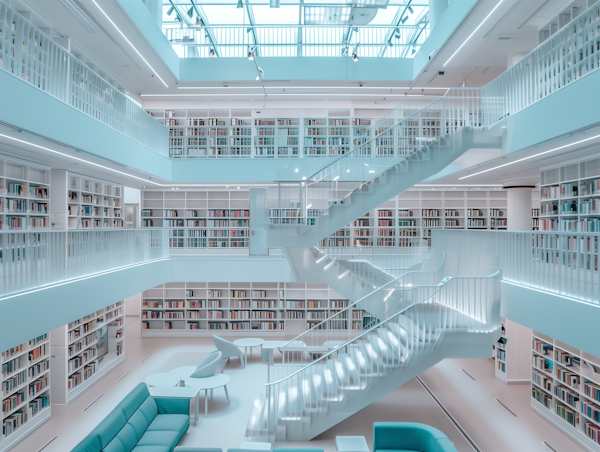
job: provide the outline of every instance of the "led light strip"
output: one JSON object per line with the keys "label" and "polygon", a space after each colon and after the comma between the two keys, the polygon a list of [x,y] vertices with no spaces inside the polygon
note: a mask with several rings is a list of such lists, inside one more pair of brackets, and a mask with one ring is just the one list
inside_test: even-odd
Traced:
{"label": "led light strip", "polygon": [[463,47],[473,36],[479,29],[488,19],[503,2],[505,0],[500,0],[498,3],[492,10],[485,18],[476,28],[469,36],[443,65],[445,67],[454,57]]}
{"label": "led light strip", "polygon": [[491,168],[461,177],[459,180],[461,180],[481,174],[510,165],[517,163],[537,157],[543,155],[563,149],[572,146],[586,142],[600,137],[600,134],[592,137],[572,143],[555,148],[547,151],[542,152],[507,163]]}
{"label": "led light strip", "polygon": [[[441,95],[433,94],[396,94],[380,93],[364,94],[342,93],[269,93],[268,96],[315,96],[328,97],[334,96],[373,97],[441,97]],[[194,96],[201,97],[215,97],[238,96],[262,96],[262,93],[233,93],[211,94],[192,93],[188,94],[178,94],[174,93],[172,94],[141,94],[140,97],[190,97]]]}
{"label": "led light strip", "polygon": [[127,42],[140,57],[164,85],[168,88],[168,86],[165,82],[160,76],[153,68],[148,62],[126,37],[123,33],[110,18],[98,4],[96,0],[92,0],[92,1],[107,19]]}
{"label": "led light strip", "polygon": [[[370,86],[366,87],[356,86],[266,86],[266,89],[355,89],[359,90],[376,89],[396,89],[401,90],[405,89],[412,90],[422,89],[433,90],[446,90],[451,89],[446,87],[410,87],[388,86],[389,87],[381,86]],[[189,86],[180,86],[177,88],[182,90],[193,89],[223,89],[227,90],[234,89],[260,89],[260,86],[195,86],[197,87]]]}

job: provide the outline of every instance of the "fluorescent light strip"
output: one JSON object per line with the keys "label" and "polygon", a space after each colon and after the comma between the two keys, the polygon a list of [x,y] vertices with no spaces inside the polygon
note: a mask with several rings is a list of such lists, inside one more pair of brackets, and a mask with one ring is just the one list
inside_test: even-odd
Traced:
{"label": "fluorescent light strip", "polygon": [[501,184],[416,184],[415,187],[503,187],[503,185]]}
{"label": "fluorescent light strip", "polygon": [[488,169],[472,174],[459,178],[459,180],[465,179],[471,177],[481,174],[510,165],[524,161],[530,159],[553,152],[569,147],[589,141],[600,137],[600,134],[592,137],[572,143],[555,148],[550,150],[539,153],[507,163]]}
{"label": "fluorescent light strip", "polygon": [[126,37],[123,33],[110,18],[98,4],[96,0],[92,0],[92,1],[102,13],[120,34],[134,50],[159,79],[168,89],[168,86],[165,82],[160,76],[153,68],[148,62]]}
{"label": "fluorescent light strip", "polygon": [[[365,94],[343,93],[268,93],[268,96],[324,96],[338,96],[371,97],[375,96],[380,97],[442,97],[435,94],[397,94],[379,93]],[[235,93],[211,94],[191,93],[189,94],[141,94],[140,97],[190,97],[194,96],[199,97],[214,97],[237,96],[253,96],[264,95],[261,93]]]}
{"label": "fluorescent light strip", "polygon": [[[390,87],[371,86],[367,87],[353,86],[267,86],[264,88],[269,89],[355,89],[359,90],[376,89],[402,89],[415,90],[419,89],[436,90],[446,90],[451,89],[446,87]],[[252,87],[254,86],[227,86],[229,87],[219,86],[183,87],[179,86],[178,89],[186,90],[187,89],[222,89],[226,90],[237,89],[261,89],[261,86]]]}
{"label": "fluorescent light strip", "polygon": [[395,289],[394,288],[390,290],[390,291],[384,299],[383,302],[384,300],[384,302],[388,300],[390,296],[394,293]]}
{"label": "fluorescent light strip", "polygon": [[462,48],[473,36],[479,29],[488,19],[503,2],[505,0],[500,0],[498,3],[492,10],[485,18],[469,36],[461,45],[444,64],[444,68],[452,59]]}

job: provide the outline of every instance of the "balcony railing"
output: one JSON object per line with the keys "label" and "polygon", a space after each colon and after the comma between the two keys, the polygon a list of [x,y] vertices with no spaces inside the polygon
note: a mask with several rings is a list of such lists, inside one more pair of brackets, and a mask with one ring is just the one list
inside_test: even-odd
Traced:
{"label": "balcony railing", "polygon": [[47,35],[4,2],[0,1],[0,68],[126,136],[159,154],[168,156],[168,129],[117,89],[56,43]]}
{"label": "balcony railing", "polygon": [[432,246],[446,251],[446,274],[454,269],[459,269],[462,274],[484,274],[492,269],[500,268],[503,280],[551,293],[574,298],[598,305],[600,301],[600,275],[598,268],[600,253],[600,233],[567,233],[533,231],[533,232],[434,230],[432,234]]}
{"label": "balcony railing", "polygon": [[147,230],[137,229],[131,230],[61,231],[29,231],[25,232],[9,231],[0,233],[0,295],[2,296],[92,275],[124,267],[169,257],[168,230]]}

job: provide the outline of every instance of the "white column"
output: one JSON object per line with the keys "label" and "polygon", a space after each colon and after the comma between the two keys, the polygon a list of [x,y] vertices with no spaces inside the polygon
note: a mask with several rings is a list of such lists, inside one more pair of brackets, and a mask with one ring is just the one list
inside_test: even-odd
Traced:
{"label": "white column", "polygon": [[445,11],[448,5],[448,0],[429,0],[429,16],[430,30],[433,30],[435,26]]}
{"label": "white column", "polygon": [[[514,322],[507,318],[506,325],[506,335],[507,339],[506,350],[506,372],[507,384],[529,384],[531,376],[531,329]],[[510,231],[532,231],[531,223],[532,195],[533,186],[517,186],[515,187],[506,187],[507,191],[507,229]]]}

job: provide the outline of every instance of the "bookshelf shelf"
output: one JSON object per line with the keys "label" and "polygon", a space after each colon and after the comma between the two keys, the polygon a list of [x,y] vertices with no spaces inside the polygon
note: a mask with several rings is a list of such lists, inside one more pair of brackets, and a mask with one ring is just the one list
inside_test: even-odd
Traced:
{"label": "bookshelf shelf", "polygon": [[[587,450],[594,451],[600,450],[600,421],[589,416],[597,412],[600,420],[600,359],[585,352],[574,348],[557,340],[534,331],[532,335],[532,394],[531,405],[534,410],[571,437]],[[543,361],[545,369],[539,366]]]}
{"label": "bookshelf shelf", "polygon": [[[228,335],[263,335],[267,333],[274,336],[283,336],[302,332],[348,305],[349,301],[323,284],[313,283],[170,283],[142,292],[142,337],[171,336],[208,336],[219,330]],[[358,326],[351,321],[360,321],[360,331],[362,328],[363,310],[353,310],[347,319],[341,319],[335,329],[357,330]],[[178,319],[150,318],[154,313],[177,313]],[[175,303],[169,308],[166,303]]]}
{"label": "bookshelf shelf", "polygon": [[122,300],[52,331],[50,335],[53,352],[52,363],[53,367],[52,376],[54,382],[52,396],[55,403],[69,403],[80,395],[103,375],[114,368],[124,360],[124,342],[125,337],[124,322],[124,306]]}
{"label": "bookshelf shelf", "polygon": [[2,434],[0,438],[0,451],[5,451],[11,448],[43,423],[50,418],[50,345],[47,333],[3,352],[0,358],[2,369],[1,384],[0,391],[2,395]]}

